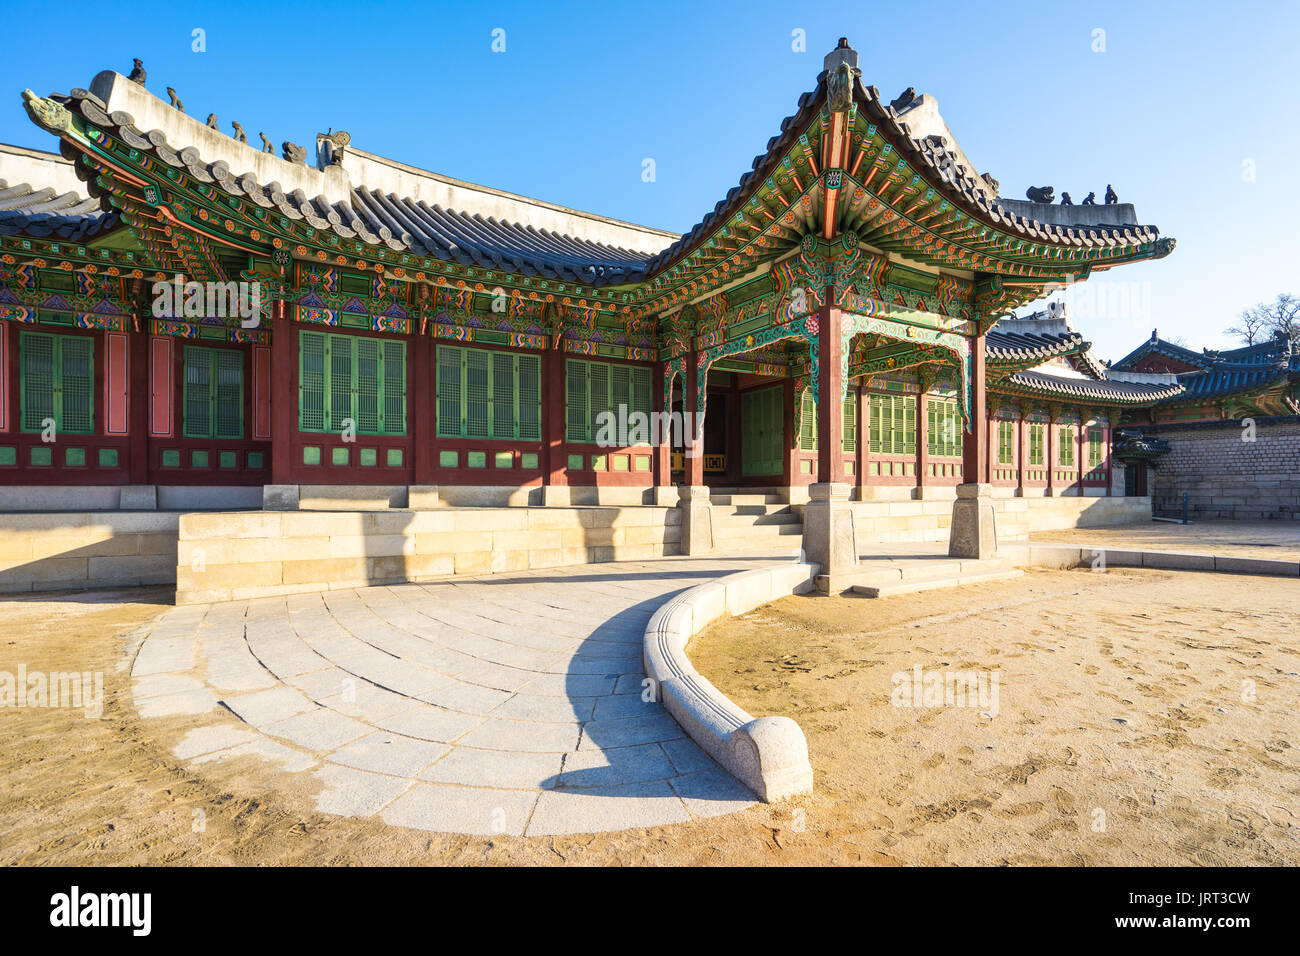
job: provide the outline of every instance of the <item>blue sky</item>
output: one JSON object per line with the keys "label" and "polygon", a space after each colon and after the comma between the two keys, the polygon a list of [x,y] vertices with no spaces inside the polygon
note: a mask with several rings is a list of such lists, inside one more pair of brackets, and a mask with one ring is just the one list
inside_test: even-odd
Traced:
{"label": "blue sky", "polygon": [[[1046,183],[1081,197],[1110,183],[1141,219],[1179,242],[1166,260],[1121,268],[1081,288],[1074,319],[1103,358],[1119,358],[1154,328],[1195,348],[1233,345],[1223,332],[1242,308],[1285,291],[1300,293],[1300,190],[1293,175],[1300,155],[1300,5],[1293,2],[927,3],[796,4],[791,2],[354,4],[332,3],[73,3],[8,3],[7,22],[31,21],[0,62],[0,141],[53,150],[53,140],[32,126],[20,106],[21,89],[66,92],[108,67],[127,73],[134,55],[144,59],[153,93],[173,85],[191,114],[239,120],[248,132],[310,145],[325,128],[348,129],[357,147],[454,177],[672,231],[685,231],[724,197],[816,79],[823,55],[845,35],[860,53],[863,79],[891,99],[908,85],[934,96],[956,138],[980,171],[992,172],[1009,198]],[[193,29],[206,30],[206,53],[191,51]],[[643,159],[655,159],[656,182],[641,181]],[[492,52],[492,30],[505,30],[505,53]],[[794,30],[805,32],[807,52],[791,49]]]}

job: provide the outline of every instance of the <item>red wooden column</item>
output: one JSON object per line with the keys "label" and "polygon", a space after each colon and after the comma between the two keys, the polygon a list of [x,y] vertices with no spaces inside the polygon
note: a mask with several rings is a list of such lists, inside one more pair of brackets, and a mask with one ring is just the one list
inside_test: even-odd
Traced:
{"label": "red wooden column", "polygon": [[1016,429],[1016,443],[1017,487],[1016,494],[1022,498],[1025,493],[1025,471],[1028,459],[1028,430],[1026,426],[1027,408],[1023,406],[1017,406]]}
{"label": "red wooden column", "polygon": [[[1102,451],[1105,470],[1106,496],[1113,496],[1112,483],[1112,463],[1113,459],[1111,453],[1111,414],[1107,413],[1106,421],[1102,428]],[[1145,469],[1145,462],[1141,462],[1141,466]]]}
{"label": "red wooden column", "polygon": [[1056,483],[1057,451],[1055,444],[1059,439],[1058,435],[1059,429],[1059,411],[1053,407],[1049,409],[1049,419],[1045,427],[1046,436],[1045,441],[1044,460],[1047,466],[1047,496],[1052,497],[1058,495]]}
{"label": "red wooden column", "polygon": [[273,484],[282,485],[293,484],[293,441],[296,429],[297,400],[295,395],[297,347],[297,331],[290,320],[287,304],[282,301],[276,301],[271,350],[272,380],[271,407],[272,436],[271,467]]}
{"label": "red wooden column", "polygon": [[563,452],[566,418],[566,387],[564,355],[560,339],[558,335],[552,337],[544,354],[543,387],[545,398],[543,406],[543,485],[558,487],[567,487],[567,460]]}
{"label": "red wooden column", "polygon": [[1078,468],[1077,482],[1079,496],[1085,496],[1084,477],[1087,473],[1086,444],[1086,434],[1087,428],[1086,424],[1088,417],[1084,409],[1080,408],[1078,412],[1079,425],[1076,440],[1076,457]]}
{"label": "red wooden column", "polygon": [[989,483],[988,450],[988,429],[980,426],[987,421],[985,334],[981,333],[971,339],[972,356],[971,365],[971,379],[972,393],[970,413],[971,429],[963,432],[963,484],[977,483],[984,484]]}
{"label": "red wooden column", "polygon": [[787,490],[793,486],[798,470],[798,435],[794,423],[794,413],[795,403],[801,401],[801,397],[796,391],[794,378],[788,377],[783,380],[783,431],[782,476],[783,485]]}
{"label": "red wooden column", "polygon": [[652,429],[651,439],[653,443],[653,480],[656,488],[668,488],[671,483],[671,452],[672,448],[671,403],[671,387],[665,395],[666,363],[657,361],[652,368],[654,395],[653,406],[658,424],[657,431]]}
{"label": "red wooden column", "polygon": [[[868,419],[869,405],[867,389],[860,378],[856,396],[857,411],[856,420],[857,424],[856,467],[857,483],[860,490],[868,484],[869,434],[869,423]],[[859,500],[863,500],[866,496],[859,490]]]}
{"label": "red wooden column", "polygon": [[[128,333],[129,353],[127,362],[128,384],[129,478],[132,485],[149,485],[149,419],[151,395],[149,361],[149,336],[145,330]],[[145,313],[140,320],[142,327],[147,328],[148,317]]]}
{"label": "red wooden column", "polygon": [[923,374],[918,377],[918,389],[915,414],[916,424],[914,430],[916,445],[915,449],[917,498],[924,498],[923,488],[927,483],[929,459],[928,444],[929,425],[926,405],[929,385]]}
{"label": "red wooden column", "polygon": [[841,399],[841,346],[840,309],[827,304],[819,310],[818,346],[819,350],[819,377],[814,386],[817,390],[816,408],[818,432],[818,483],[844,483],[843,458],[840,445],[843,425],[843,409]]}
{"label": "red wooden column", "polygon": [[436,393],[433,370],[432,339],[419,331],[419,323],[413,322],[413,334],[411,342],[410,423],[414,443],[413,466],[414,484],[422,486],[435,484],[434,475],[434,439],[436,428]]}
{"label": "red wooden column", "polygon": [[699,353],[693,348],[687,355],[686,379],[683,396],[684,406],[683,410],[684,422],[689,419],[690,427],[685,429],[684,441],[686,446],[684,458],[685,484],[690,487],[699,487],[704,485],[703,468],[703,436],[702,421],[698,418],[697,411],[702,406],[699,400],[701,386],[698,362]]}

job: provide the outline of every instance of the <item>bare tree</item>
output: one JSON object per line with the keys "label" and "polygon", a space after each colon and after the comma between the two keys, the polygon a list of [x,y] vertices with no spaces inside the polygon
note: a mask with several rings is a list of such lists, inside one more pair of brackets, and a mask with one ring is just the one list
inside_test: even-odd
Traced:
{"label": "bare tree", "polygon": [[1227,329],[1228,333],[1243,339],[1249,346],[1281,333],[1300,339],[1300,297],[1287,293],[1282,293],[1272,302],[1262,302],[1244,310],[1239,315],[1237,324]]}

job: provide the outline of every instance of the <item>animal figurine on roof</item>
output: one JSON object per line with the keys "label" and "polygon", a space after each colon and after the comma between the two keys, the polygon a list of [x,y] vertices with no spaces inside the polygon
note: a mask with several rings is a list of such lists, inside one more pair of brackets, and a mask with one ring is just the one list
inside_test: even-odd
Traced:
{"label": "animal figurine on roof", "polygon": [[289,141],[285,141],[282,145],[283,157],[286,161],[297,164],[301,164],[305,163],[306,157],[306,149],[303,147]]}
{"label": "animal figurine on roof", "polygon": [[247,139],[246,134],[241,124],[236,121],[232,121],[231,125],[235,131],[235,139],[241,143],[247,144]]}
{"label": "animal figurine on roof", "polygon": [[1043,187],[1029,187],[1026,192],[1027,199],[1037,203],[1051,203],[1054,198],[1054,186],[1045,186]]}
{"label": "animal figurine on roof", "polygon": [[1118,204],[1118,197],[1110,184],[1108,184],[1105,196],[1105,205],[1111,205]]}
{"label": "animal figurine on roof", "polygon": [[210,113],[207,119],[206,124],[207,128],[215,130],[219,130],[220,128],[217,114],[213,113]]}
{"label": "animal figurine on roof", "polygon": [[917,95],[915,89],[909,86],[900,95],[890,102],[890,108],[897,112],[907,107],[913,102]]}
{"label": "animal figurine on roof", "polygon": [[145,84],[147,75],[140,58],[133,58],[133,69],[127,78],[132,81],[142,86]]}
{"label": "animal figurine on roof", "polygon": [[1068,191],[1063,191],[1060,201],[1060,205],[1073,205],[1073,202]]}
{"label": "animal figurine on roof", "polygon": [[274,148],[272,142],[268,139],[264,133],[259,133],[259,136],[262,142],[263,146],[262,152],[272,154],[274,154]]}
{"label": "animal figurine on roof", "polygon": [[1096,205],[1095,191],[1090,191],[1089,193],[1082,202],[1082,205]]}
{"label": "animal figurine on roof", "polygon": [[[828,93],[828,105],[832,112],[844,112],[851,108],[853,101],[854,80],[859,76],[861,71],[850,65],[846,60],[842,60],[827,77]],[[840,47],[847,47],[847,40],[842,40]]]}
{"label": "animal figurine on roof", "polygon": [[169,96],[171,106],[184,114],[184,109],[183,104],[172,87],[169,86],[165,88]]}
{"label": "animal figurine on roof", "polygon": [[995,195],[999,192],[1000,185],[999,181],[994,178],[991,174],[986,172],[980,176],[993,192]]}

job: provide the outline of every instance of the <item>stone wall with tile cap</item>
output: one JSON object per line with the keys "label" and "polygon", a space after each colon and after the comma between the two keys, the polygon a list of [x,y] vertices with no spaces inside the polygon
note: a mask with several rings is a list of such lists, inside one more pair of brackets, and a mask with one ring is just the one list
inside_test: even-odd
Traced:
{"label": "stone wall with tile cap", "polygon": [[481,574],[614,561],[645,560],[678,554],[680,535],[679,512],[674,508],[647,507],[539,508],[514,507],[340,512],[275,511],[195,513],[180,516],[176,563],[176,604],[206,603],[376,585],[430,581],[458,574]]}
{"label": "stone wall with tile cap", "polygon": [[816,565],[791,563],[739,573],[689,589],[660,607],[646,626],[642,656],[646,673],[656,684],[662,703],[690,738],[766,803],[812,791],[812,774],[806,739],[798,723],[785,716],[752,717],[696,671],[685,652],[687,643],[717,618],[742,614],[778,598],[813,590]]}

